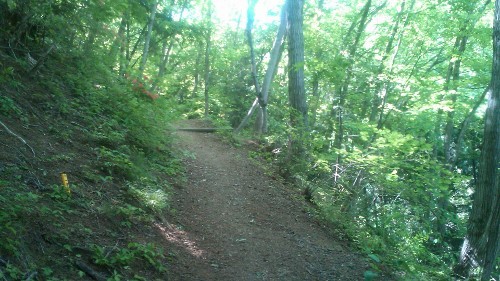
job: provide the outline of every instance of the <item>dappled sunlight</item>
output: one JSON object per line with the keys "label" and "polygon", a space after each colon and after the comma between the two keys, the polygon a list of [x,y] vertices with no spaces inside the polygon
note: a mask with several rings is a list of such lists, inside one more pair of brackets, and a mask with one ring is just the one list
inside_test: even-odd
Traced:
{"label": "dappled sunlight", "polygon": [[153,224],[161,233],[166,240],[179,246],[182,247],[192,255],[199,258],[202,258],[205,252],[205,251],[199,248],[196,244],[196,242],[188,237],[188,233],[184,231],[179,229],[174,225],[170,225],[164,226],[158,223]]}

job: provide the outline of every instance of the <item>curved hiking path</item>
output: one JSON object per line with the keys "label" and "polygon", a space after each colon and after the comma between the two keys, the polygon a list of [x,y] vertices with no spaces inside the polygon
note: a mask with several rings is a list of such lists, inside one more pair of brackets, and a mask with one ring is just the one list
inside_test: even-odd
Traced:
{"label": "curved hiking path", "polygon": [[[175,190],[172,207],[177,211],[168,230],[163,229],[167,239],[175,245],[170,272],[171,280],[363,280],[363,272],[369,268],[367,262],[357,254],[353,253],[345,245],[328,235],[324,228],[304,211],[303,201],[292,199],[293,193],[271,177],[265,174],[255,161],[249,159],[244,149],[234,147],[221,141],[217,134],[186,132],[178,131],[178,144],[186,157],[187,181]],[[200,121],[190,121],[178,126],[193,127],[200,127]]]}

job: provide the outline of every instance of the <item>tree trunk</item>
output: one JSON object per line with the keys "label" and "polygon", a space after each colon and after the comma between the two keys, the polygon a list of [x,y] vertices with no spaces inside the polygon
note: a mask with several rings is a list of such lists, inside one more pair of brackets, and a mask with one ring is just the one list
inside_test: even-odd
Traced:
{"label": "tree trunk", "polygon": [[[454,109],[458,96],[458,85],[460,78],[460,71],[462,59],[465,52],[468,41],[468,35],[472,32],[475,25],[484,11],[490,0],[487,0],[485,4],[479,8],[477,12],[474,11],[474,5],[470,5],[468,13],[477,15],[476,19],[468,18],[461,26],[454,45],[452,55],[450,58],[444,88],[444,92],[448,95],[451,102],[451,110],[447,111],[443,135],[444,135],[443,152],[444,157],[443,162],[448,170],[453,171],[457,158],[457,152],[455,135],[454,120],[455,111]],[[447,224],[449,220],[445,214],[451,212],[448,194],[440,196],[437,200],[439,209],[442,214],[436,218],[437,228],[442,237],[446,239],[447,233]],[[438,121],[435,132],[439,134],[438,129],[441,125],[443,110],[438,111]],[[454,186],[450,185],[449,190],[453,190]]]}
{"label": "tree trunk", "polygon": [[118,32],[116,37],[110,49],[109,54],[110,63],[111,67],[114,67],[116,63],[116,58],[118,54],[118,53],[123,45],[124,41],[125,30],[127,23],[127,17],[125,12],[122,17]]}
{"label": "tree trunk", "polygon": [[131,26],[130,21],[130,13],[126,16],[128,16],[127,25],[127,32],[126,41],[122,55],[124,56],[123,64],[121,67],[121,72],[122,74],[126,72],[129,68],[133,68],[134,67],[137,60],[131,65],[132,59],[137,51],[139,47],[139,45],[142,41],[144,36],[145,36],[147,30],[148,24],[147,24],[142,28],[136,41],[131,51],[130,48],[130,44],[131,40],[130,27]]}
{"label": "tree trunk", "polygon": [[204,117],[208,119],[209,111],[209,86],[210,86],[209,82],[210,76],[210,59],[211,37],[211,30],[209,30],[206,37],[205,56],[205,61],[204,82]]}
{"label": "tree trunk", "polygon": [[[169,41],[165,40],[162,49],[162,54],[160,64],[159,64],[157,77],[154,80],[150,89],[151,93],[152,92],[156,91],[158,85],[165,74],[167,66],[169,62],[171,52],[175,42],[175,38],[176,34],[175,31],[171,36],[170,40]],[[184,1],[182,5],[178,21],[176,21],[180,23],[182,20],[184,11],[186,7],[188,1]],[[173,5],[173,3],[170,4]]]}
{"label": "tree trunk", "polygon": [[254,45],[253,44],[252,30],[254,19],[255,11],[254,13],[254,8],[258,0],[250,0],[249,3],[247,13],[247,23],[245,32],[250,51],[251,67],[251,72],[256,94],[261,99],[261,94],[260,87],[258,79],[257,70],[255,59]]}
{"label": "tree trunk", "polygon": [[[447,80],[445,91],[449,91],[451,86],[452,93],[451,94],[451,103],[453,107],[456,103],[457,97],[458,84],[460,77],[460,68],[463,55],[465,51],[468,38],[467,34],[460,37],[457,37],[458,45],[459,46],[457,52],[450,61],[451,73],[452,81]],[[447,119],[445,129],[444,145],[444,149],[445,163],[451,171],[453,168],[453,164],[455,161],[456,149],[452,145],[454,133],[454,109],[447,112]],[[465,30],[460,31],[465,33]]]}
{"label": "tree trunk", "polygon": [[203,54],[203,45],[201,41],[200,43],[197,52],[196,63],[195,61],[194,79],[194,84],[193,91],[191,95],[192,98],[196,98],[198,94],[199,83],[200,77],[200,67],[201,61]]}
{"label": "tree trunk", "polygon": [[142,77],[147,61],[148,54],[149,50],[150,40],[151,42],[152,31],[155,19],[158,4],[158,0],[155,0],[151,8],[150,17],[146,36],[144,46],[141,63],[139,69],[139,76],[141,76]]}
{"label": "tree trunk", "polygon": [[262,121],[260,130],[263,134],[267,132],[267,105],[271,84],[273,80],[276,73],[277,69],[283,50],[282,45],[286,31],[287,27],[287,14],[286,3],[282,8],[280,16],[280,25],[278,29],[276,37],[274,42],[273,47],[270,52],[270,58],[264,78],[261,91],[261,95],[256,98],[256,102],[253,103],[247,114],[242,121],[239,126],[235,129],[235,133],[237,133],[247,124],[249,119],[257,107],[263,108],[262,113]]}
{"label": "tree trunk", "polygon": [[247,113],[239,125],[234,131],[236,133],[238,133],[248,122],[248,121],[254,112],[259,106],[259,100],[260,99],[256,98],[255,99]]}
{"label": "tree trunk", "polygon": [[[457,36],[453,50],[453,54],[450,59],[444,87],[444,93],[451,93],[452,106],[455,104],[457,96],[458,84],[460,71],[461,59],[465,49],[468,38],[465,34]],[[444,136],[443,151],[444,157],[443,162],[446,166],[448,170],[453,171],[453,166],[452,164],[455,150],[452,145],[454,130],[454,110],[452,109],[446,114],[446,124],[444,130]],[[447,236],[447,227],[446,227],[448,220],[447,214],[449,209],[449,192],[442,193],[436,200],[438,208],[436,218],[436,229],[443,239]],[[444,111],[439,108],[438,115],[438,122],[436,123],[435,132],[439,137],[440,133],[440,129]],[[454,186],[450,185],[447,190],[451,190]],[[460,33],[464,32],[466,28],[462,28]],[[438,156],[436,152],[434,156]]]}
{"label": "tree trunk", "polygon": [[288,0],[286,5],[288,6],[288,58],[288,78],[289,82],[288,87],[288,92],[290,107],[290,124],[295,132],[291,137],[289,151],[290,158],[294,161],[301,158],[305,154],[304,143],[304,139],[308,124],[307,119],[307,108],[304,79],[304,48],[303,25],[303,0]]}
{"label": "tree trunk", "polygon": [[471,121],[480,105],[484,103],[483,102],[485,98],[487,93],[491,91],[491,85],[489,84],[485,89],[479,98],[475,103],[473,107],[464,120],[461,124],[460,129],[458,135],[456,139],[456,150],[457,156],[456,154],[455,161],[460,158],[460,156],[461,148],[465,133]]}
{"label": "tree trunk", "polygon": [[119,61],[119,75],[122,76],[125,74],[129,61],[129,57],[130,31],[130,25],[129,23],[130,15],[129,11],[124,14],[125,22],[125,26],[124,37],[122,41],[120,46]]}
{"label": "tree trunk", "polygon": [[207,16],[207,28],[205,40],[206,45],[205,46],[205,54],[204,77],[204,117],[208,119],[209,113],[209,102],[210,70],[210,61],[211,41],[212,29],[211,25],[212,11],[212,4],[211,0],[206,1],[208,5]]}
{"label": "tree trunk", "polygon": [[[347,94],[351,79],[354,63],[355,56],[358,48],[361,37],[365,29],[368,17],[368,13],[372,4],[371,0],[367,0],[367,1],[361,12],[361,17],[355,35],[354,42],[348,47],[348,59],[345,77],[336,91],[337,97],[337,104],[332,106],[332,130],[334,130],[333,122],[336,123],[335,137],[333,146],[339,151],[342,147],[344,133],[343,126],[343,114],[345,103],[345,98]],[[337,154],[337,164],[340,165],[340,154]],[[356,25],[351,25],[349,33],[351,33],[354,29]],[[349,36],[349,34],[346,37],[345,43],[347,44]]]}
{"label": "tree trunk", "polygon": [[83,50],[86,54],[90,54],[94,49],[93,47],[97,34],[99,27],[96,25],[99,23],[93,22],[92,22],[89,28],[89,32],[86,40],[84,44],[83,45]]}
{"label": "tree trunk", "polygon": [[175,35],[172,35],[172,37],[170,41],[165,41],[162,48],[162,56],[158,70],[158,73],[151,86],[150,91],[154,92],[156,90],[157,86],[161,79],[165,74],[167,65],[168,65],[169,60],[171,51],[173,47],[175,41],[174,40]]}
{"label": "tree trunk", "polygon": [[493,62],[491,80],[491,93],[488,100],[488,106],[485,114],[484,123],[484,136],[479,165],[479,170],[475,193],[473,196],[473,203],[468,226],[467,233],[461,253],[459,263],[455,269],[455,273],[460,276],[466,277],[471,266],[478,264],[483,267],[482,281],[490,280],[491,274],[494,268],[496,259],[500,247],[499,239],[500,205],[499,198],[500,194],[499,185],[499,176],[498,171],[500,167],[500,0],[495,0],[495,8],[493,34]]}
{"label": "tree trunk", "polygon": [[[464,11],[474,16],[469,17],[462,24],[459,30],[459,35],[457,35],[453,49],[453,54],[449,61],[448,69],[445,80],[444,90],[445,94],[449,94],[451,102],[451,110],[447,113],[446,122],[444,129],[444,137],[443,150],[444,162],[450,170],[453,169],[453,165],[456,161],[456,147],[454,147],[454,111],[453,107],[456,103],[457,97],[458,82],[460,77],[460,68],[463,55],[465,51],[469,36],[487,7],[491,2],[491,0],[486,0],[484,4],[475,11],[474,5],[470,5],[468,11]],[[437,139],[441,138],[440,129],[444,111],[439,108],[435,131],[435,138]],[[439,142],[436,142],[434,150],[434,153],[437,157],[437,146]],[[440,98],[442,102],[444,97]]]}
{"label": "tree trunk", "polygon": [[263,104],[262,94],[259,83],[256,63],[252,32],[253,25],[255,13],[254,9],[256,4],[258,0],[250,0],[248,4],[247,17],[247,23],[245,33],[249,47],[250,51],[251,71],[252,78],[257,98],[260,106],[255,123],[254,130],[256,134],[261,134],[263,125],[264,115],[263,117],[264,112],[262,109],[264,105]]}
{"label": "tree trunk", "polygon": [[[403,29],[394,48],[393,54],[389,65],[388,76],[392,76],[396,58],[397,58],[402,41],[403,37],[404,31],[408,24],[410,19],[410,14],[413,10],[414,5],[417,0],[411,0],[409,9],[407,10],[405,19],[403,25]],[[382,103],[380,106],[379,115],[377,123],[377,129],[382,129],[384,122],[384,115],[385,115],[385,121],[390,113],[385,114],[385,105],[386,107],[388,97],[391,92],[391,88],[389,84],[389,81],[385,81],[383,88],[383,94]],[[414,71],[412,71],[409,78],[407,80],[407,84],[411,77]],[[403,11],[403,3],[401,8]]]}
{"label": "tree trunk", "polygon": [[311,110],[310,109],[311,117],[310,115],[309,125],[310,125],[312,129],[315,125],[317,117],[317,113],[320,103],[319,82],[319,74],[315,73],[314,75],[313,73],[312,88],[312,98],[310,102]]}
{"label": "tree trunk", "polygon": [[[377,71],[376,76],[379,77],[384,71],[386,66],[385,65],[386,61],[389,57],[390,52],[393,50],[393,44],[395,39],[398,32],[400,22],[405,11],[405,5],[407,1],[403,0],[400,7],[400,10],[397,15],[388,41],[381,61]],[[385,101],[385,96],[384,90],[387,89],[387,81],[381,81],[378,80],[372,101],[372,106],[371,113],[369,119],[370,122],[374,122],[380,110],[381,104]]]}

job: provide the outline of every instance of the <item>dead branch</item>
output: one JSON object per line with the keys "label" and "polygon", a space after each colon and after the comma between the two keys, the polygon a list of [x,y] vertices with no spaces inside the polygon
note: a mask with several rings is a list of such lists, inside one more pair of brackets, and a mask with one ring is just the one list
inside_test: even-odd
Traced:
{"label": "dead branch", "polygon": [[30,273],[29,274],[25,280],[28,281],[35,280],[36,277],[37,279],[38,273],[37,271],[34,271]]}
{"label": "dead branch", "polygon": [[36,62],[32,68],[31,68],[29,72],[30,74],[35,72],[46,60],[46,59],[48,56],[52,51],[55,47],[55,44],[52,44],[49,49],[44,53],[38,61],[34,61]]}
{"label": "dead branch", "polygon": [[21,137],[9,129],[4,123],[0,121],[0,125],[1,125],[5,128],[7,132],[19,139],[20,141],[30,148],[33,154],[33,157],[37,157],[36,156],[34,149]]}
{"label": "dead branch", "polygon": [[76,261],[75,263],[76,267],[85,273],[90,277],[95,280],[100,281],[105,281],[108,279],[105,277],[91,268],[91,267],[84,263],[80,261]]}

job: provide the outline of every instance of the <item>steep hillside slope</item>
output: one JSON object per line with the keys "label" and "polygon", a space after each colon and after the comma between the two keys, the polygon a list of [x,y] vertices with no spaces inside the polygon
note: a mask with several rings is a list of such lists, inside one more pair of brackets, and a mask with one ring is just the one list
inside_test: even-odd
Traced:
{"label": "steep hillside slope", "polygon": [[[96,58],[72,56],[68,53],[54,51],[40,68],[34,72],[26,58],[0,52],[0,208],[0,280],[73,280],[78,278],[103,280],[110,277],[131,280],[166,280],[167,251],[156,245],[164,239],[154,226],[163,217],[174,176],[181,170],[179,161],[172,155],[167,132],[167,122],[171,117],[166,114],[164,101],[151,99],[132,86],[131,81],[117,77],[109,70],[95,63]],[[69,181],[69,187],[62,186],[60,173],[65,173]]]}

